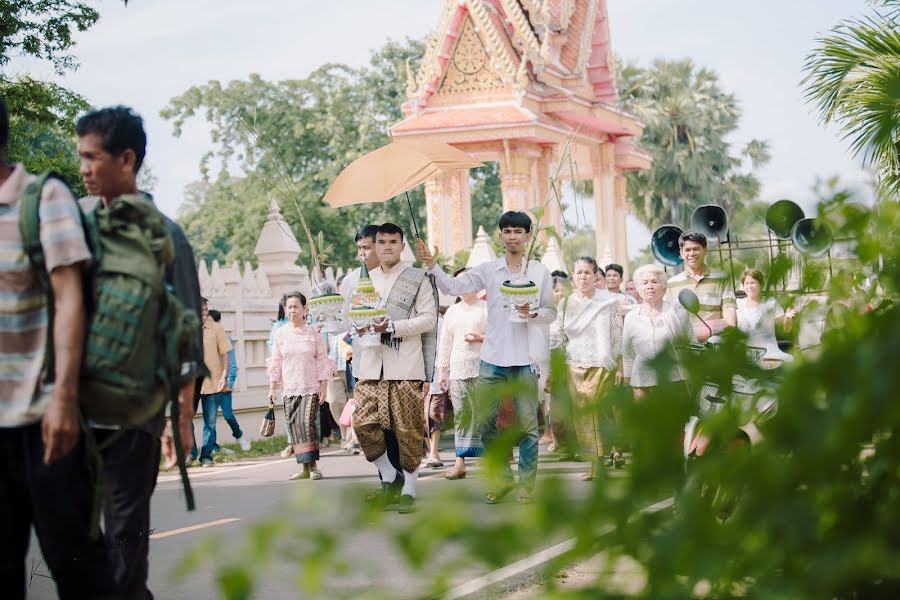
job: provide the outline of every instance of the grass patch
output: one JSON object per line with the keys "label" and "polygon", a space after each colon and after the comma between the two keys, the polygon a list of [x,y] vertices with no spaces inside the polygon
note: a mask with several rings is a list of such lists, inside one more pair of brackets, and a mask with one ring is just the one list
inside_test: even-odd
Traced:
{"label": "grass patch", "polygon": [[[251,449],[246,452],[242,450],[237,442],[229,443],[219,443],[220,447],[232,451],[233,454],[222,452],[215,452],[213,455],[215,463],[232,463],[247,459],[260,458],[279,454],[287,445],[287,436],[284,434],[278,434],[271,437],[258,439],[251,442]],[[188,468],[196,468],[200,466],[198,460],[188,465]],[[160,462],[160,469],[163,469],[165,462],[165,458],[161,457]],[[177,473],[177,466],[171,470]]]}

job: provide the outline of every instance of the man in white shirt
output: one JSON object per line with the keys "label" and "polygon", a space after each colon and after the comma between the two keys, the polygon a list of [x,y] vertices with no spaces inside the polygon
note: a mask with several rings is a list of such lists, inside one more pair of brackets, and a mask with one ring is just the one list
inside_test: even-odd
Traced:
{"label": "man in white shirt", "polygon": [[[366,499],[385,508],[399,502],[399,512],[408,513],[415,509],[415,487],[424,439],[424,381],[431,381],[434,365],[438,307],[436,290],[431,277],[423,270],[403,265],[400,259],[405,246],[403,230],[395,224],[385,223],[378,228],[375,248],[381,265],[369,272],[372,282],[389,313],[388,317],[375,323],[373,330],[382,334],[382,343],[375,347],[360,348],[362,352],[354,357],[354,372],[359,380],[356,390],[356,409],[353,416],[353,426],[364,454],[377,468],[382,480],[381,489]],[[398,441],[401,472],[392,465],[387,453],[385,433],[391,431]]]}
{"label": "man in white shirt", "polygon": [[[423,243],[418,244],[419,258],[435,276],[437,286],[444,294],[455,295],[486,290],[488,307],[488,326],[482,350],[479,378],[481,384],[496,384],[516,379],[527,383],[529,392],[514,398],[517,423],[523,434],[519,444],[519,480],[518,499],[523,502],[531,501],[536,478],[539,436],[537,415],[538,403],[537,383],[540,367],[548,363],[549,347],[548,327],[556,318],[551,274],[540,262],[532,260],[526,266],[523,261],[532,232],[532,220],[525,212],[507,211],[499,220],[499,237],[505,248],[505,255],[496,261],[481,264],[453,279],[435,264],[434,257]],[[524,321],[514,323],[500,293],[500,286],[524,269],[525,277],[539,286],[540,298],[538,307],[523,305],[516,307]],[[488,445],[497,434],[497,418],[500,402],[500,394],[492,394],[482,433],[483,442]],[[511,471],[507,470],[504,487],[486,494],[487,503],[496,503],[515,488]]]}
{"label": "man in white shirt", "polygon": [[624,269],[620,264],[612,263],[606,266],[604,270],[604,277],[607,291],[611,293],[619,296],[630,305],[638,304],[633,296],[623,291],[622,288],[624,273]]}
{"label": "man in white shirt", "polygon": [[[365,263],[367,268],[370,273],[381,265],[375,250],[375,240],[379,226],[370,224],[362,227],[357,232],[355,238],[358,260]],[[353,294],[358,283],[361,269],[359,267],[346,274],[340,286],[340,293],[344,296],[345,302],[345,310],[349,309]]]}

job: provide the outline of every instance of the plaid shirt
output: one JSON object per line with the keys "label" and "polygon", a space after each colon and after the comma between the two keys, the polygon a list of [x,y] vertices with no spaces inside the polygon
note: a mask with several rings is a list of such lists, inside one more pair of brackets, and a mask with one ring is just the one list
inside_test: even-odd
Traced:
{"label": "plaid shirt", "polygon": [[[43,367],[48,325],[47,293],[39,287],[37,274],[33,269],[24,251],[18,225],[20,200],[27,185],[36,179],[18,163],[9,178],[0,186],[0,427],[13,427],[30,424],[40,420],[51,398],[53,385],[43,383]],[[43,189],[39,212],[40,220],[40,237],[48,271],[90,260],[91,255],[84,238],[77,205],[69,190],[57,180],[49,180]]]}

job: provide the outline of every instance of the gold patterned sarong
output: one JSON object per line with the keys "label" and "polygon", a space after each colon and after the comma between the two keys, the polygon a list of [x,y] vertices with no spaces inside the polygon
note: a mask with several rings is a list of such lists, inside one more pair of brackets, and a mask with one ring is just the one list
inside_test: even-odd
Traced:
{"label": "gold patterned sarong", "polygon": [[371,462],[386,452],[384,431],[392,431],[398,442],[401,468],[405,471],[412,472],[418,469],[423,453],[424,429],[425,425],[423,385],[422,381],[364,381],[360,380],[355,389],[356,406],[352,419],[353,427],[366,459]]}
{"label": "gold patterned sarong", "polygon": [[599,457],[603,455],[603,449],[601,435],[601,424],[608,409],[603,404],[604,399],[614,384],[614,373],[604,368],[593,367],[587,369],[569,366],[569,388],[573,399],[575,416],[575,428],[579,444],[586,459],[590,460],[594,457]]}

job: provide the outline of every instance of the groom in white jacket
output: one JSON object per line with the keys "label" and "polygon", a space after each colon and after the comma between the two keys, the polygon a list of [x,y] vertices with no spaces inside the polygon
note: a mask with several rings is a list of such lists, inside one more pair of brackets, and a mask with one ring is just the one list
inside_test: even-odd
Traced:
{"label": "groom in white jacket", "polygon": [[[539,261],[531,260],[528,265],[523,264],[527,246],[532,234],[532,219],[524,212],[509,211],[503,214],[498,222],[499,238],[505,249],[505,254],[496,261],[481,264],[453,279],[436,264],[432,254],[421,240],[417,241],[418,257],[435,277],[438,289],[449,296],[487,290],[488,324],[481,353],[480,383],[487,385],[518,379],[526,383],[529,391],[514,398],[516,417],[522,436],[519,442],[519,466],[518,501],[531,502],[537,471],[539,431],[537,414],[539,399],[537,386],[540,369],[546,369],[549,362],[549,325],[556,319],[551,274]],[[539,288],[540,300],[538,306],[521,305],[516,307],[521,320],[511,321],[512,312],[504,307],[500,287],[504,282],[518,278],[532,281]],[[499,394],[489,394],[490,401],[482,434],[483,441],[487,446],[497,434],[497,418],[501,399]],[[516,488],[511,470],[507,468],[507,481],[502,488],[487,493],[486,502],[494,504]]]}

